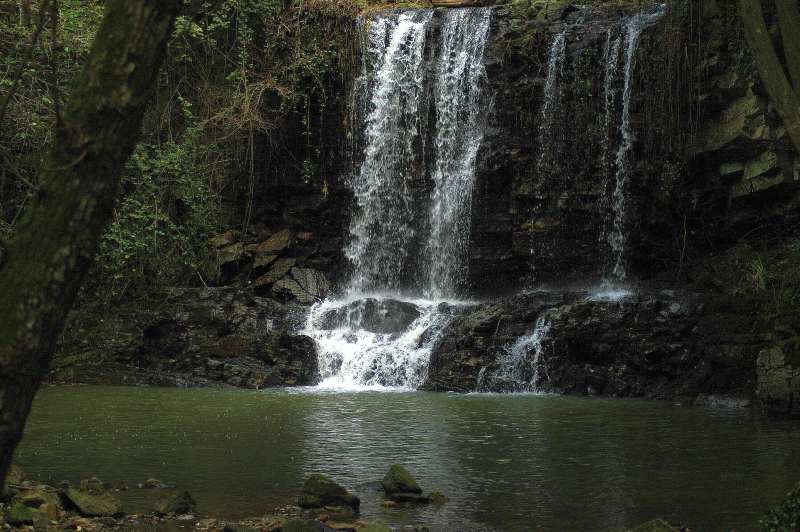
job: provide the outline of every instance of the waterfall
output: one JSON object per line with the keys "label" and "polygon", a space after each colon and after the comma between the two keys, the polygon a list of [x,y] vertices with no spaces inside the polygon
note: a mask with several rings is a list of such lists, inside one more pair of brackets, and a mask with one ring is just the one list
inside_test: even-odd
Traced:
{"label": "waterfall", "polygon": [[537,320],[531,333],[519,338],[510,346],[504,347],[497,359],[497,368],[487,376],[487,368],[481,368],[477,382],[476,391],[486,391],[491,383],[491,389],[500,389],[505,391],[542,393],[546,391],[543,385],[546,380],[546,365],[543,359],[544,342],[550,334],[551,324],[548,316],[545,312]]}
{"label": "waterfall", "polygon": [[487,9],[459,9],[445,12],[436,75],[436,90],[435,103],[437,112],[433,180],[435,185],[430,212],[430,233],[427,246],[427,254],[430,264],[428,286],[428,293],[431,298],[454,297],[466,278],[471,219],[471,207],[476,155],[483,136],[482,118],[483,89],[485,74],[483,56],[488,33],[491,11]]}
{"label": "waterfall", "polygon": [[432,18],[432,12],[401,13],[398,17],[378,17],[370,27],[364,61],[374,61],[377,67],[372,79],[360,80],[359,85],[369,92],[369,113],[366,119],[364,160],[351,182],[358,209],[351,219],[350,240],[344,254],[353,263],[354,272],[351,282],[351,289],[358,292],[380,290],[395,291],[399,289],[415,233],[413,202],[409,186],[415,167],[415,142],[419,142],[422,99],[425,89],[425,70],[424,54],[429,24]]}
{"label": "waterfall", "polygon": [[[430,354],[440,331],[448,324],[460,304],[440,301],[458,297],[467,277],[472,195],[476,158],[483,135],[483,123],[486,113],[484,54],[491,17],[491,8],[466,8],[442,10],[412,10],[377,15],[370,23],[368,33],[362,44],[363,70],[355,85],[355,113],[363,130],[357,135],[363,146],[363,159],[350,181],[356,204],[345,254],[354,269],[344,296],[315,304],[308,315],[305,332],[317,341],[322,385],[341,389],[366,386],[414,388],[424,380]],[[430,178],[433,190],[427,198],[425,183]]]}
{"label": "waterfall", "polygon": [[557,34],[550,46],[549,53],[547,75],[544,90],[543,102],[540,114],[539,135],[540,152],[537,166],[541,172],[556,161],[558,156],[557,149],[548,139],[552,139],[554,133],[553,129],[557,124],[557,113],[559,105],[560,95],[559,81],[564,75],[563,69],[566,61],[566,30]]}
{"label": "waterfall", "polygon": [[[635,140],[635,134],[631,126],[631,102],[636,62],[636,54],[640,36],[644,30],[665,14],[665,6],[661,5],[655,12],[643,12],[632,17],[625,23],[624,32],[625,57],[624,68],[624,78],[620,127],[621,142],[618,149],[615,162],[616,166],[615,184],[611,199],[613,215],[608,241],[611,251],[611,274],[614,281],[625,281],[627,277],[627,257],[629,192],[629,182],[632,152]],[[615,65],[611,73],[615,73]]]}

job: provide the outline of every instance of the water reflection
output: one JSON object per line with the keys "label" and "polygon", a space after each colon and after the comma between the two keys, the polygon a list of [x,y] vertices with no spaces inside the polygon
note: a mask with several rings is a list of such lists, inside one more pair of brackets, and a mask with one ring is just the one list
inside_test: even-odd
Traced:
{"label": "water reflection", "polygon": [[[677,407],[662,403],[520,395],[393,393],[321,393],[313,390],[260,392],[86,387],[46,389],[39,395],[18,459],[33,476],[55,483],[93,475],[134,485],[152,476],[190,490],[198,500],[202,513],[232,518],[256,515],[292,500],[306,473],[323,471],[355,489],[364,501],[363,513],[397,524],[425,522],[440,530],[619,530],[658,516],[702,530],[752,530],[763,510],[780,500],[800,477],[800,428],[794,424],[769,422],[743,411]],[[395,461],[408,466],[425,489],[442,491],[452,499],[444,507],[405,511],[382,508],[376,483]],[[143,490],[132,489],[124,495],[129,510],[145,504]]]}

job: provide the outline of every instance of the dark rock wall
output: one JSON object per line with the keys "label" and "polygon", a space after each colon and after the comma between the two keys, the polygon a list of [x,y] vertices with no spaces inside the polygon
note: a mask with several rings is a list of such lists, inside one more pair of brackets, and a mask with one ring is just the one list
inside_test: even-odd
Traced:
{"label": "dark rock wall", "polygon": [[51,382],[66,383],[180,386],[230,386],[250,388],[315,384],[318,378],[316,346],[311,338],[293,333],[303,321],[306,308],[283,304],[234,288],[189,288],[170,290],[146,300],[140,300],[118,306],[113,313],[103,313],[101,309],[84,308],[70,317],[49,377]]}
{"label": "dark rock wall", "polygon": [[[685,280],[687,267],[754,234],[790,235],[797,229],[800,164],[759,80],[739,27],[735,2],[672,1],[665,17],[642,33],[636,59],[631,111],[635,140],[629,185],[628,260],[633,278],[674,282]],[[602,233],[608,229],[610,192],[615,180],[603,152],[605,52],[608,29],[614,29],[636,9],[581,7],[567,4],[540,17],[522,17],[507,7],[496,8],[487,66],[494,97],[492,119],[480,156],[473,221],[472,284],[476,289],[525,286],[538,282],[559,282],[602,277],[608,248]],[[539,131],[550,42],[562,31],[567,30],[567,55],[558,96],[560,108],[546,137]],[[610,127],[612,159],[619,145],[619,108]],[[614,86],[619,107],[621,79]]]}
{"label": "dark rock wall", "polygon": [[[532,332],[538,318],[545,314],[550,322],[550,328],[542,343],[541,364],[544,390],[559,393],[621,397],[680,398],[692,400],[701,395],[751,396],[754,390],[756,374],[752,356],[757,339],[747,333],[731,337],[717,325],[719,316],[705,307],[701,294],[666,290],[648,290],[620,301],[601,301],[588,299],[586,292],[562,293],[533,292],[497,303],[477,307],[456,318],[434,350],[425,387],[432,390],[477,391],[481,374],[491,376],[481,381],[481,391],[503,391],[508,383],[490,378],[498,369],[498,359],[519,338]],[[733,350],[740,354],[749,350],[751,356],[732,356]]]}

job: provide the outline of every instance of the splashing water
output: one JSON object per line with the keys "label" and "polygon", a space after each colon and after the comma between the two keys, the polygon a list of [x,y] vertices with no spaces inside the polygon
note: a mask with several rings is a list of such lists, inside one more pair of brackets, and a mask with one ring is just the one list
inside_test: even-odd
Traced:
{"label": "splashing water", "polygon": [[476,156],[483,137],[483,126],[482,122],[485,72],[483,57],[489,29],[491,11],[487,9],[459,9],[445,12],[438,59],[435,102],[437,114],[433,179],[435,184],[430,213],[431,228],[427,246],[427,254],[430,264],[427,294],[435,298],[456,296],[466,278],[471,219],[471,208]]}
{"label": "splashing water", "polygon": [[425,49],[428,26],[432,18],[432,12],[417,12],[394,17],[378,17],[370,27],[365,58],[375,62],[377,69],[374,73],[367,72],[357,85],[366,89],[370,97],[365,129],[366,146],[362,166],[350,182],[358,207],[351,220],[349,242],[344,253],[355,267],[350,290],[361,292],[379,289],[398,290],[401,286],[403,273],[415,234],[413,203],[409,186],[415,163],[415,144],[421,135],[420,122],[425,84]]}
{"label": "splashing water", "polygon": [[505,347],[497,360],[497,368],[488,375],[485,367],[480,370],[475,391],[484,391],[490,388],[514,392],[545,393],[546,369],[545,361],[543,360],[544,342],[550,334],[551,322],[546,312],[538,318],[531,334],[520,337],[509,347]]}
{"label": "splashing water", "polygon": [[[437,304],[427,300],[404,300],[359,296],[358,298],[335,301],[330,300],[315,304],[308,315],[305,332],[317,342],[322,387],[349,390],[366,388],[379,389],[387,387],[414,389],[425,380],[430,353],[444,328],[452,318],[453,306],[446,304]],[[403,313],[407,314],[404,321],[396,318]]]}
{"label": "splashing water", "polygon": [[[489,7],[440,11],[441,22],[438,41],[432,43],[434,10],[418,10],[380,15],[373,20],[363,44],[364,69],[355,86],[355,112],[364,116],[363,162],[350,180],[357,206],[350,225],[350,240],[344,252],[354,269],[344,298],[321,302],[311,308],[304,332],[316,340],[323,388],[346,389],[416,388],[425,378],[430,354],[443,328],[449,323],[461,303],[441,301],[456,298],[466,279],[470,233],[472,193],[476,158],[483,136],[485,68],[482,62],[492,16]],[[424,180],[428,168],[434,185],[427,214],[427,198],[419,202],[419,183]],[[426,299],[403,295],[420,288]],[[422,259],[421,272],[415,272],[414,262]],[[426,117],[430,115],[436,117],[431,125]],[[425,149],[430,137],[433,149]]]}

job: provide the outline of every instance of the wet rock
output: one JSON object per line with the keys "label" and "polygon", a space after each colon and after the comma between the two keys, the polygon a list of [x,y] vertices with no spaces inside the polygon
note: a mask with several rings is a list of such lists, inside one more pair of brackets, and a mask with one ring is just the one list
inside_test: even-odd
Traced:
{"label": "wet rock", "polygon": [[414,494],[421,494],[422,490],[419,486],[415,478],[403,466],[396,464],[392,464],[381,483],[385,492],[389,495],[401,493]]}
{"label": "wet rock", "polygon": [[[423,389],[442,391],[474,391],[482,375],[481,390],[505,392],[512,384],[503,379],[490,378],[516,341],[533,331],[540,316],[545,316],[550,325],[539,345],[539,388],[558,393],[664,399],[696,397],[700,394],[737,397],[749,397],[756,367],[744,365],[742,356],[727,356],[720,353],[721,322],[716,315],[707,315],[701,293],[676,291],[672,295],[643,290],[629,297],[613,299],[587,297],[586,293],[564,293],[558,298],[533,294],[513,297],[496,303],[479,305],[453,320],[443,332],[431,355],[427,381],[423,385]],[[747,349],[756,342],[750,335],[741,335],[741,349]]]}
{"label": "wet rock", "polygon": [[262,270],[266,268],[276,261],[279,255],[271,254],[261,254],[254,257],[253,266],[254,270]]}
{"label": "wet rock", "polygon": [[74,317],[61,345],[61,355],[54,360],[51,381],[71,383],[176,386],[195,386],[226,385],[251,388],[313,384],[317,377],[316,348],[308,337],[299,338],[289,332],[298,330],[307,310],[294,303],[283,304],[273,299],[256,296],[251,291],[233,288],[189,288],[163,290],[156,299],[134,300],[116,307],[112,314],[101,308]]}
{"label": "wet rock", "polygon": [[330,285],[327,279],[323,273],[317,270],[309,268],[294,268],[290,271],[292,276],[306,293],[314,299],[323,299],[327,296],[330,289]]}
{"label": "wet rock", "polygon": [[295,300],[302,304],[310,304],[315,301],[314,297],[304,290],[296,280],[290,277],[284,277],[273,285],[272,290],[272,294],[274,298],[280,301],[286,301]]}
{"label": "wet rock", "polygon": [[291,245],[292,235],[288,229],[285,229],[274,234],[267,240],[258,245],[255,251],[259,254],[278,254],[287,248]]}
{"label": "wet rock", "polygon": [[450,499],[441,492],[434,491],[429,494],[430,502],[438,506],[446,504]]}
{"label": "wet rock", "polygon": [[187,491],[182,491],[163,495],[155,504],[154,509],[157,514],[162,515],[178,515],[196,513],[196,502]]}
{"label": "wet rock", "polygon": [[297,260],[293,258],[283,258],[275,261],[267,273],[257,278],[253,283],[254,288],[258,291],[263,290],[272,285],[281,279],[291,270]]}
{"label": "wet rock", "polygon": [[300,496],[298,499],[298,505],[303,508],[319,508],[327,506],[335,506],[348,507],[357,511],[360,505],[360,500],[346,489],[325,475],[319,474],[313,474],[305,480]]}
{"label": "wet rock", "polygon": [[759,354],[757,362],[758,387],[756,393],[769,414],[779,416],[800,417],[800,337],[763,350]]}
{"label": "wet rock", "polygon": [[12,464],[7,475],[6,480],[6,484],[10,485],[14,485],[21,484],[27,478],[24,470],[19,466],[15,464]]}
{"label": "wet rock", "polygon": [[84,517],[109,517],[122,514],[123,510],[121,502],[106,489],[102,482],[95,478],[81,481],[81,488],[68,487],[60,493],[66,509],[74,509]]}
{"label": "wet rock", "polygon": [[153,489],[164,488],[167,486],[159,480],[154,478],[149,478],[143,483],[143,487],[147,489]]}
{"label": "wet rock", "polygon": [[390,299],[377,299],[369,298],[356,301],[342,307],[328,311],[322,317],[321,322],[326,329],[333,329],[341,327],[356,328],[379,334],[393,334],[405,331],[420,315],[420,311],[414,304]]}
{"label": "wet rock", "polygon": [[47,491],[47,488],[42,486],[38,488],[24,490],[19,493],[15,498],[16,501],[20,502],[26,506],[33,508],[39,508],[44,505],[59,506],[59,498],[55,492]]}

